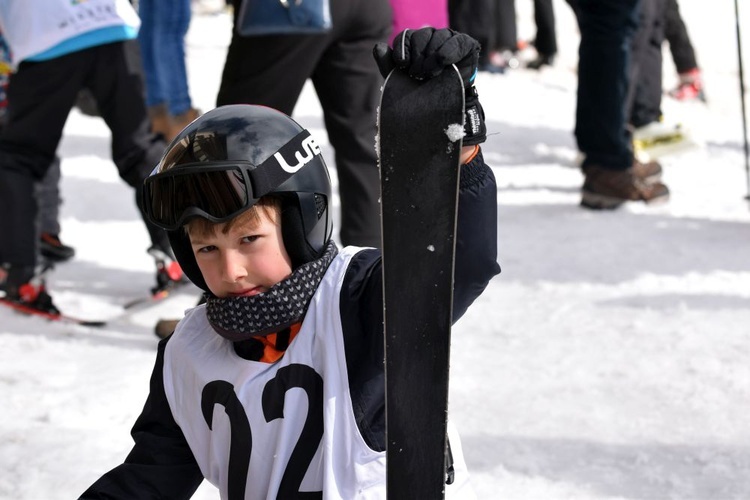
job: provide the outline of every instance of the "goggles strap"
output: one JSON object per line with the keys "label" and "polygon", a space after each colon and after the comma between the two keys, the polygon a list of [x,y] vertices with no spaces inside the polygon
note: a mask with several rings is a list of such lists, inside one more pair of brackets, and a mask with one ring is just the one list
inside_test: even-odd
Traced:
{"label": "goggles strap", "polygon": [[320,149],[313,138],[307,130],[303,130],[278,150],[275,154],[268,158],[260,165],[249,172],[252,185],[252,197],[257,199],[273,191],[290,178],[316,156],[321,154]]}

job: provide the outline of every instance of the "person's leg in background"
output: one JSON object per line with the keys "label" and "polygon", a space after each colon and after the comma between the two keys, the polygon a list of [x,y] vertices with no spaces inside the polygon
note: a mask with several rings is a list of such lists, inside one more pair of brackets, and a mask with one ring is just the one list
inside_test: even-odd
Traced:
{"label": "person's leg in background", "polygon": [[495,0],[495,24],[496,28],[493,46],[496,50],[516,52],[518,49],[518,41],[515,0]]}
{"label": "person's leg in background", "polygon": [[679,123],[663,118],[661,108],[663,92],[662,70],[663,64],[662,51],[664,36],[666,0],[642,0],[640,17],[641,25],[634,39],[632,47],[633,55],[631,69],[631,90],[627,105],[629,128],[632,134],[632,142],[637,159],[654,162],[654,158],[660,155],[693,147],[695,143],[692,139],[688,128]]}
{"label": "person's leg in background", "polygon": [[277,36],[271,35],[244,37],[234,34],[228,50],[216,103],[219,106],[230,104],[256,104],[268,106],[291,115],[307,78],[311,75],[320,56],[325,49],[328,35],[289,35]]}
{"label": "person's leg in background", "polygon": [[[586,154],[585,164],[606,165],[611,168],[625,170],[633,162],[626,129],[625,105],[628,89],[631,40],[638,26],[637,11],[639,0],[624,0],[601,2],[597,0],[579,0],[579,21],[581,36],[579,51],[579,75],[575,134],[581,151]],[[600,4],[608,6],[600,9],[594,4]]]}
{"label": "person's leg in background", "polygon": [[494,24],[493,36],[491,40],[490,61],[491,66],[501,68],[501,72],[510,69],[515,69],[520,66],[520,62],[517,56],[518,48],[518,39],[515,0],[494,0],[494,10],[493,12]]}
{"label": "person's leg in background", "polygon": [[36,194],[38,205],[40,236],[40,255],[46,260],[52,263],[67,261],[75,255],[75,249],[63,243],[60,238],[61,228],[59,220],[59,209],[62,202],[59,185],[61,179],[60,158],[56,156],[42,181],[36,183]]}
{"label": "person's leg in background", "polygon": [[[376,41],[387,41],[392,25],[391,9],[388,0],[335,0],[331,2],[332,31],[324,35],[271,35],[243,37],[234,33],[228,51],[216,105],[244,103],[266,105],[291,115],[306,80],[312,77],[323,111],[329,138],[336,151],[336,171],[339,177],[339,193],[341,201],[341,242],[345,245],[380,246],[379,177],[374,143],[377,105],[382,79],[372,59],[372,49]],[[357,54],[350,61],[347,52]],[[235,16],[239,8],[235,4]]]}
{"label": "person's leg in background", "polygon": [[193,108],[190,96],[185,58],[184,40],[191,20],[191,0],[139,0],[139,14],[142,22],[138,38],[141,49],[146,91],[146,103],[152,123],[152,130],[170,140],[191,121],[198,117],[198,112]]}
{"label": "person's leg in background", "polygon": [[85,83],[96,99],[102,117],[112,133],[112,158],[122,179],[134,189],[135,201],[151,240],[151,246],[147,251],[155,258],[157,286],[151,291],[155,294],[181,280],[181,274],[174,270],[171,248],[165,232],[148,221],[140,209],[142,184],[162,158],[166,145],[163,140],[151,132],[143,95],[143,83],[137,51],[129,50],[128,45],[138,43],[135,39],[95,47],[88,79]]}
{"label": "person's leg in background", "polygon": [[626,107],[630,77],[629,71],[633,37],[638,27],[639,0],[620,0],[603,2],[599,0],[580,0],[578,4],[581,39],[579,50],[579,76],[577,98],[575,135],[580,150],[585,156],[582,167],[585,176],[581,205],[593,209],[614,208],[626,201],[653,201],[668,197],[668,188],[659,182],[647,182],[641,171],[636,169],[627,126]]}
{"label": "person's leg in background", "polygon": [[138,9],[141,24],[138,35],[145,86],[145,94],[146,104],[151,122],[151,129],[153,133],[168,137],[171,131],[171,120],[167,107],[164,83],[162,79],[163,68],[159,65],[158,49],[156,37],[156,22],[158,5],[160,0],[139,0]]}
{"label": "person's leg in background", "polygon": [[[8,105],[5,126],[0,134],[0,211],[3,215],[0,219],[0,286],[5,293],[6,299],[52,313],[58,312],[46,290],[43,278],[37,269],[39,249],[38,204],[34,185],[43,179],[53,162],[67,116],[74,103],[85,72],[87,51],[81,51],[43,62],[22,62],[11,79],[8,88]],[[34,290],[27,294],[24,290]]]}
{"label": "person's leg in background", "polygon": [[493,15],[494,11],[494,0],[448,0],[448,12],[449,28],[467,34],[478,41],[481,46],[479,65],[480,71],[502,72],[502,68],[493,68],[490,64],[490,55],[496,27]]}
{"label": "person's leg in background", "polygon": [[[59,188],[60,176],[60,160],[56,155],[52,164],[42,180],[36,184],[36,194],[39,205],[39,222],[41,230],[40,249],[42,257],[55,262],[65,261],[73,257],[75,252],[74,248],[64,244],[60,241],[59,207],[61,203]],[[12,71],[10,63],[10,52],[0,32],[0,131],[5,124],[8,103],[7,98],[7,89]]]}
{"label": "person's leg in background", "polygon": [[629,78],[631,82],[626,103],[626,110],[628,114],[628,123],[634,128],[642,127],[650,123],[659,121],[661,117],[662,81],[662,46],[664,38],[664,0],[641,0],[639,12],[639,27],[633,39],[632,45]]}
{"label": "person's leg in background", "polygon": [[534,0],[534,17],[537,30],[534,42],[534,45],[537,52],[537,57],[527,63],[526,67],[532,69],[539,69],[546,65],[552,65],[558,49],[557,45],[555,19],[554,9],[552,0]]}
{"label": "person's leg in background", "polygon": [[190,96],[185,53],[185,39],[191,20],[191,0],[175,0],[169,1],[159,0],[159,24],[161,28],[158,32],[157,42],[161,55],[159,61],[164,71],[162,79],[166,87],[166,98],[168,111],[172,119],[172,127],[169,139],[177,135],[185,126],[198,117],[199,113],[192,105],[192,101]]}
{"label": "person's leg in background", "polygon": [[[291,116],[297,101],[306,81],[312,74],[316,65],[326,48],[334,38],[338,23],[334,23],[332,32],[319,35],[302,35],[298,34],[278,35],[241,36],[232,28],[232,35],[226,57],[216,101],[217,106],[232,104],[257,104],[271,107]],[[234,0],[234,26],[241,8],[241,0]],[[330,9],[332,16],[336,12],[333,1]]]}
{"label": "person's leg in background", "polygon": [[381,247],[380,205],[380,181],[373,139],[376,133],[376,119],[382,81],[377,65],[372,64],[372,49],[376,43],[387,40],[391,29],[390,8],[386,2],[367,0],[349,0],[355,7],[352,11],[357,13],[350,17],[345,25],[345,30],[323,55],[312,77],[323,110],[324,118],[330,141],[335,150],[336,167],[339,183],[339,193],[342,208],[340,238],[343,245]]}

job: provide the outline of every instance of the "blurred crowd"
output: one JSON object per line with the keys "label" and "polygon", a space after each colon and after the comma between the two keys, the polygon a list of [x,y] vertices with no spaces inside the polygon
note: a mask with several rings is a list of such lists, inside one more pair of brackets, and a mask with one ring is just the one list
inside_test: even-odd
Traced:
{"label": "blurred crowd", "polygon": [[[74,106],[102,119],[112,134],[111,159],[140,206],[140,188],[172,139],[202,112],[192,102],[185,55],[185,38],[194,14],[229,12],[233,18],[233,28],[215,104],[264,104],[291,115],[305,83],[310,79],[320,101],[338,175],[341,206],[338,239],[345,245],[380,247],[379,173],[372,138],[376,133],[376,111],[383,79],[371,57],[377,42],[391,42],[395,33],[428,25],[463,32],[481,42],[479,70],[502,75],[514,71],[542,71],[555,65],[558,48],[553,0],[532,0],[536,35],[529,41],[518,39],[515,0],[330,0],[330,27],[319,33],[241,33],[243,0],[94,0],[79,2],[44,0],[44,9],[35,3],[0,0],[0,79],[0,235],[0,292],[10,301],[54,314],[59,312],[45,286],[45,275],[54,265],[74,257],[75,249],[63,242],[58,214],[60,205],[60,162],[57,153],[67,115]],[[667,200],[670,191],[661,179],[661,165],[646,153],[652,145],[678,144],[685,139],[679,127],[665,123],[661,113],[663,48],[667,44],[679,76],[679,85],[665,93],[679,100],[706,100],[699,64],[676,0],[566,0],[577,18],[580,36],[575,136],[582,160],[581,206],[591,209],[612,209],[627,201],[655,202]],[[162,293],[184,280],[163,231],[144,220],[157,272],[152,294]]]}

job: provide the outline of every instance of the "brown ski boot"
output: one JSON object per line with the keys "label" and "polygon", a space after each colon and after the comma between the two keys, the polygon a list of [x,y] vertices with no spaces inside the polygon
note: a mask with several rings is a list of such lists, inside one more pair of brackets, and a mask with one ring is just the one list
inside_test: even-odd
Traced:
{"label": "brown ski boot", "polygon": [[167,141],[171,140],[170,136],[172,128],[172,119],[169,114],[167,109],[166,104],[159,104],[159,105],[148,107],[148,115],[151,125],[151,131],[153,134],[160,135]]}
{"label": "brown ski boot", "polygon": [[588,166],[585,170],[585,179],[582,191],[581,206],[593,209],[615,209],[627,201],[643,201],[647,203],[665,202],[669,196],[669,191],[666,185],[660,182],[648,183],[636,175],[634,167],[623,170],[606,169],[598,166]]}
{"label": "brown ski boot", "polygon": [[185,127],[200,116],[200,111],[194,108],[191,108],[183,113],[172,117],[170,130],[168,136],[165,136],[168,142],[178,135]]}

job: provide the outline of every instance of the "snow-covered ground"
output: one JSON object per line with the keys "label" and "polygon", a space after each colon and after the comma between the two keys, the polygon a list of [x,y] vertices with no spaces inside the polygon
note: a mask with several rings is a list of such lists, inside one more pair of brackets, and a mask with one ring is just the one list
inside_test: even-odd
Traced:
{"label": "snow-covered ground", "polygon": [[[478,84],[491,135],[483,148],[499,182],[499,258],[504,271],[454,329],[451,406],[479,498],[526,500],[585,499],[750,499],[750,211],[744,162],[733,2],[680,1],[704,73],[709,105],[664,100],[665,119],[689,125],[703,145],[697,150],[663,159],[664,179],[673,192],[669,204],[655,207],[632,205],[613,212],[591,212],[578,207],[581,174],[575,166],[574,120],[577,31],[568,5],[556,0],[560,54],[555,66],[536,74],[522,69],[505,75],[480,74]],[[99,329],[53,324],[0,310],[0,499],[73,499],[104,471],[121,462],[130,447],[129,429],[143,405],[157,340],[152,331],[155,318],[177,315],[196,299],[190,293],[182,300]],[[63,238],[78,249],[75,260],[58,268],[49,283],[58,304],[70,313],[88,317],[115,316],[127,300],[143,295],[153,282],[153,264],[145,252],[148,242],[129,192],[109,160],[109,134],[102,121],[72,111],[60,151],[63,158]],[[213,106],[230,29],[228,15],[195,15],[188,38],[190,81],[195,104],[205,110]],[[333,166],[318,102],[311,88],[306,87],[294,116],[317,136]],[[531,2],[517,2],[520,36],[533,37]],[[665,50],[665,88],[675,83],[673,66]],[[205,482],[195,498],[217,498],[216,490]],[[741,13],[742,26],[750,27],[750,11]]]}

